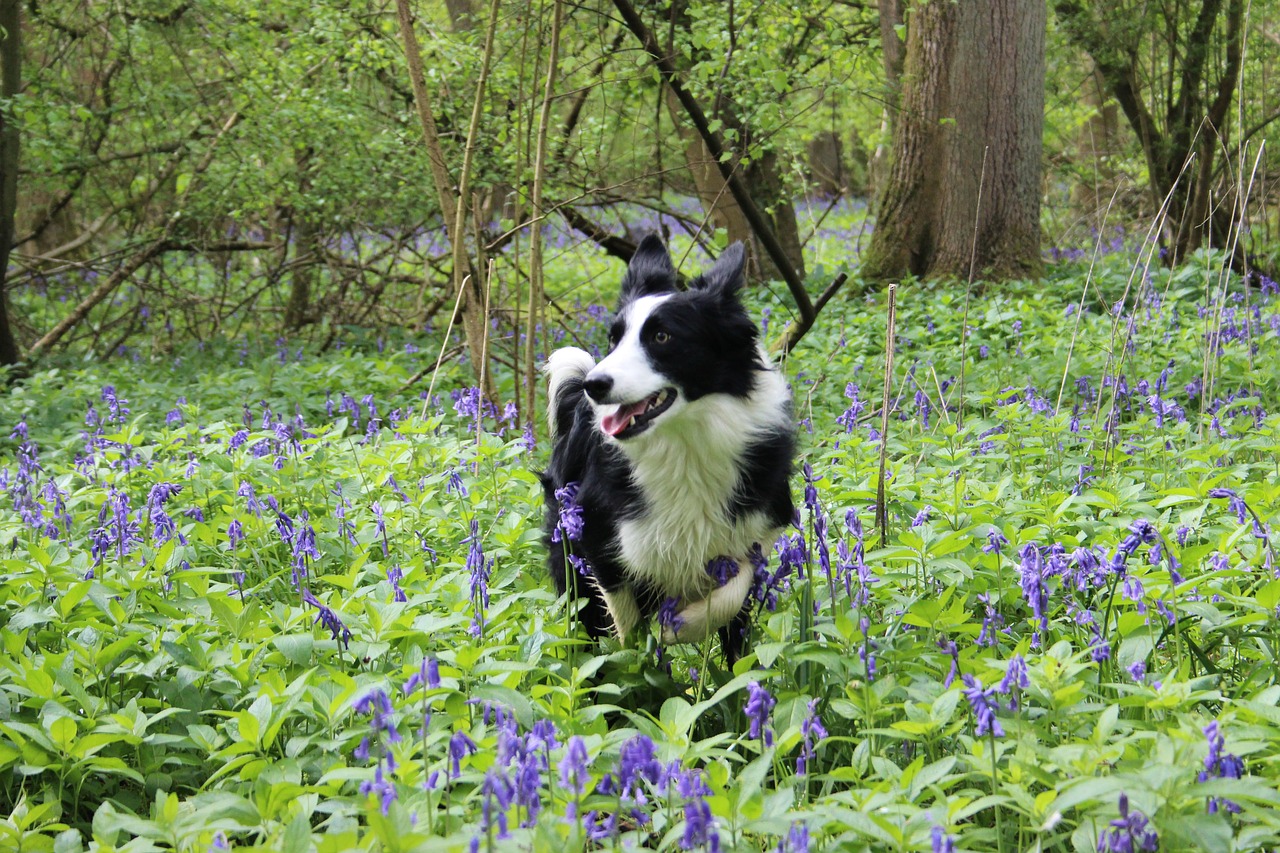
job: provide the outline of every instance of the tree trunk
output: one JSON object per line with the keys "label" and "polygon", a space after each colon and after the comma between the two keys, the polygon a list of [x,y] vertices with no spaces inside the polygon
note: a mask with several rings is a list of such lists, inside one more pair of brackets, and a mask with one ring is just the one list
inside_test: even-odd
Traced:
{"label": "tree trunk", "polygon": [[[11,112],[7,108],[0,112],[0,366],[18,365],[20,356],[16,339],[13,333],[7,306],[7,273],[13,240],[16,208],[19,148],[19,129]],[[12,104],[20,89],[21,62],[20,17],[20,0],[0,0],[0,71],[0,95],[6,104]]]}
{"label": "tree trunk", "polygon": [[306,198],[311,192],[311,165],[313,150],[309,146],[298,150],[295,154],[295,164],[298,174],[300,204],[293,205],[294,263],[291,274],[291,287],[284,315],[284,327],[286,331],[297,331],[307,322],[316,269],[320,256],[318,249],[318,234],[306,204]]}
{"label": "tree trunk", "polygon": [[[785,278],[760,244],[743,211],[731,192],[705,141],[698,131],[688,125],[684,108],[668,86],[665,90],[668,110],[684,144],[686,161],[702,204],[716,227],[726,229],[729,242],[741,241],[748,247],[748,274],[756,280],[781,280]],[[803,251],[793,202],[783,193],[783,183],[778,170],[776,153],[757,151],[746,167],[737,166],[752,198],[774,232],[789,262],[802,281],[805,276]],[[726,123],[739,131],[739,139],[748,140],[751,132],[733,117],[732,104],[724,103],[720,108]],[[743,144],[738,150],[746,150],[749,145]]]}
{"label": "tree trunk", "polygon": [[901,109],[894,132],[894,160],[880,198],[876,226],[863,261],[863,277],[875,280],[895,279],[909,275],[968,277],[971,268],[985,277],[999,280],[1040,274],[1040,207],[1046,12],[1043,0],[994,0],[988,3],[923,3],[913,11],[908,31]]}

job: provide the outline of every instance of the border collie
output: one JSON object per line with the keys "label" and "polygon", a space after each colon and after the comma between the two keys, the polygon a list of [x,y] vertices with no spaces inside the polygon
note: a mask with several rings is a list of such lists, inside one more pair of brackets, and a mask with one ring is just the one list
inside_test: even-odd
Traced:
{"label": "border collie", "polygon": [[794,514],[789,482],[795,448],[795,427],[788,384],[758,343],[756,326],[739,301],[745,256],[741,243],[730,246],[712,266],[681,292],[667,248],[652,234],[641,242],[622,281],[620,304],[609,331],[610,352],[597,364],[587,352],[571,347],[552,352],[544,368],[549,380],[548,417],[553,439],[552,459],[542,478],[547,509],[546,528],[550,570],[558,593],[588,599],[578,615],[592,638],[612,631],[621,639],[658,612],[663,643],[696,642],[717,630],[730,664],[744,650],[750,615],[749,596],[761,547],[768,548]]}

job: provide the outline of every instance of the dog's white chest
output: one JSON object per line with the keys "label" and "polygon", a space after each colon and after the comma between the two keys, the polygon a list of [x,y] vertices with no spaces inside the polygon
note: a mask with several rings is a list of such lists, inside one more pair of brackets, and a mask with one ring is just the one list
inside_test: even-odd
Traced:
{"label": "dog's white chest", "polygon": [[618,528],[622,561],[628,574],[654,585],[668,595],[688,600],[705,597],[717,585],[705,570],[708,562],[721,555],[743,561],[753,543],[764,542],[772,532],[770,522],[760,512],[748,512],[731,519],[728,508],[739,485],[739,460],[748,436],[736,431],[700,429],[670,433],[629,453],[634,467],[634,479],[644,496],[645,510],[637,517],[623,521]]}

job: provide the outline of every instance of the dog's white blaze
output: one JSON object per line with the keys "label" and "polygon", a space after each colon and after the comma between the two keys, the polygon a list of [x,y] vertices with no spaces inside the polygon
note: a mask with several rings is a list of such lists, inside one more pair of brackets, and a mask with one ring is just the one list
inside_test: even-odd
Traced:
{"label": "dog's white blaze", "polygon": [[[640,297],[630,303],[622,314],[624,330],[623,337],[614,348],[591,372],[598,376],[607,376],[614,381],[606,401],[610,404],[625,404],[639,401],[671,384],[653,369],[640,339],[641,330],[646,320],[659,305],[671,298],[670,294]],[[598,420],[611,409],[608,405],[597,408]]]}
{"label": "dog's white blaze", "polygon": [[[764,513],[752,512],[732,520],[726,508],[739,485],[738,465],[747,446],[767,432],[789,427],[789,395],[785,381],[775,368],[758,374],[756,387],[746,400],[716,393],[691,402],[682,399],[647,431],[619,445],[633,464],[633,476],[646,499],[646,510],[640,517],[622,522],[619,529],[620,546],[626,571],[687,603],[706,598],[715,588],[715,582],[705,571],[706,563],[720,555],[742,560],[755,542],[769,548],[777,529]],[[740,574],[751,574],[751,565],[740,565]]]}

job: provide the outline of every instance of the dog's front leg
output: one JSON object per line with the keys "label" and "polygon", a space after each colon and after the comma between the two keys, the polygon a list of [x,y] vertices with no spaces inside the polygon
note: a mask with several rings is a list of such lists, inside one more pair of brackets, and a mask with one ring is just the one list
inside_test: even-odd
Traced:
{"label": "dog's front leg", "polygon": [[640,620],[640,611],[633,592],[627,586],[622,586],[612,591],[599,589],[611,617],[619,640],[625,644],[626,638]]}
{"label": "dog's front leg", "polygon": [[737,562],[739,569],[737,574],[727,580],[725,584],[715,590],[705,599],[689,603],[680,611],[671,625],[663,626],[661,642],[668,645],[679,642],[698,642],[711,633],[728,624],[741,610],[754,580],[750,560],[740,558]]}

